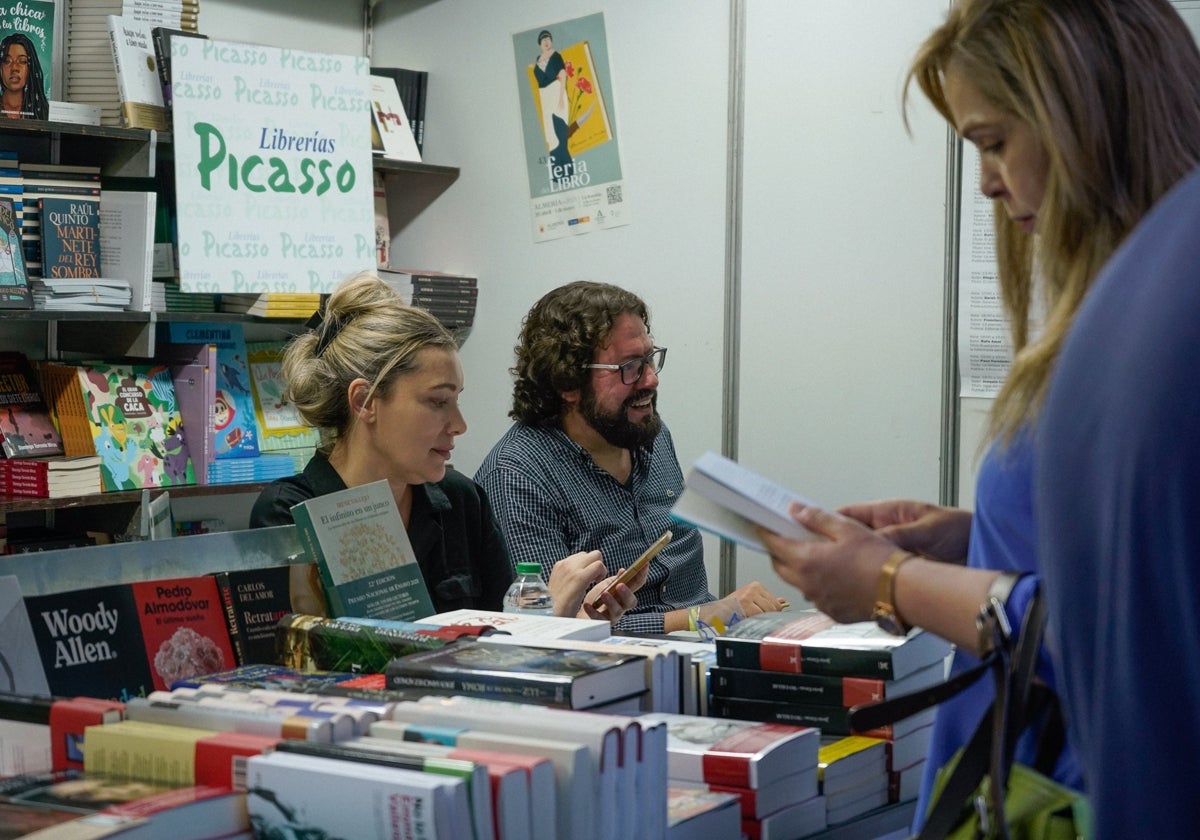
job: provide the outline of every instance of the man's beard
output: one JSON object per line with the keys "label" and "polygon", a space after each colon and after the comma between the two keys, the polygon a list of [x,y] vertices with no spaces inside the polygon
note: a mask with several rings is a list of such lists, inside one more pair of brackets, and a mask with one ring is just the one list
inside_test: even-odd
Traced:
{"label": "man's beard", "polygon": [[631,394],[616,413],[605,413],[597,404],[594,390],[590,384],[584,386],[579,407],[580,413],[584,420],[610,444],[617,447],[631,449],[648,446],[654,441],[662,426],[661,420],[656,410],[657,395],[652,396],[652,406],[656,409],[646,420],[640,423],[631,422],[627,417],[627,410],[630,405],[643,400],[646,395],[654,393],[648,390],[642,390]]}

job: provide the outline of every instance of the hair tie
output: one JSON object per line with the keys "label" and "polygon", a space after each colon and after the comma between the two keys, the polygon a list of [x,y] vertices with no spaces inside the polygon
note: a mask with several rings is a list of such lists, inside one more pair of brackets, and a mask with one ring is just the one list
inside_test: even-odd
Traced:
{"label": "hair tie", "polygon": [[328,296],[322,295],[317,309],[307,321],[305,325],[309,330],[317,333],[318,340],[314,353],[314,358],[319,358],[341,331],[354,317],[354,312],[344,319],[334,318],[327,322],[325,318]]}

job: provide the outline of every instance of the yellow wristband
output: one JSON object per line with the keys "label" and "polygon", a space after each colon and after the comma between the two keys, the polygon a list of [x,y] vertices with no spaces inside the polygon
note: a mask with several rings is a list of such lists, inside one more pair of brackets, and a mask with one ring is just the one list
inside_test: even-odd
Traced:
{"label": "yellow wristband", "polygon": [[697,631],[700,620],[700,607],[693,607],[688,609],[688,631]]}

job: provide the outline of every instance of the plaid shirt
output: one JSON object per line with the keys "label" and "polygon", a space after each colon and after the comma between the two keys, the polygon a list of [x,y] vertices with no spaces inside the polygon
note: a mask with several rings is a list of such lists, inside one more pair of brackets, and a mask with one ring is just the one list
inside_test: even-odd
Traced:
{"label": "plaid shirt", "polygon": [[714,600],[708,589],[701,536],[695,528],[670,519],[669,511],[683,488],[683,479],[669,431],[665,425],[651,446],[633,451],[633,470],[627,484],[621,485],[610,473],[596,465],[589,453],[558,428],[539,428],[515,423],[493,448],[474,477],[490,498],[512,562],[540,562],[547,578],[554,562],[576,552],[600,549],[609,574],[629,565],[666,529],[673,530],[673,540],[651,563],[647,581],[637,593],[638,606],[619,620],[616,629],[626,632],[662,633],[664,613]]}

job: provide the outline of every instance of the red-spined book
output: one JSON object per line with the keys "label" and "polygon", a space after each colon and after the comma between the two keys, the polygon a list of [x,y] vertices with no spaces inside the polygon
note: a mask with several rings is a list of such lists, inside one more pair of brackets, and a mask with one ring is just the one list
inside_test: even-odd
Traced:
{"label": "red-spined book", "polygon": [[809,800],[819,794],[818,768],[810,767],[800,772],[782,777],[776,781],[756,788],[749,788],[718,784],[709,784],[708,789],[715,791],[739,795],[742,818],[757,820],[782,809]]}
{"label": "red-spined book", "polygon": [[917,671],[900,680],[889,680],[860,677],[842,677],[723,667],[712,667],[709,672],[709,684],[712,695],[720,697],[760,699],[768,698],[778,701],[850,708],[856,705],[905,694],[939,683],[945,678],[943,664],[939,662]]}
{"label": "red-spined book", "polygon": [[758,788],[817,766],[821,732],[813,728],[729,720],[664,713],[652,713],[638,717],[643,724],[664,723],[667,728],[668,777],[680,781],[691,781],[742,788]]}
{"label": "red-spined book", "polygon": [[125,703],[113,700],[87,697],[57,698],[51,705],[49,719],[51,746],[51,766],[53,770],[83,769],[84,734],[86,727],[111,723],[122,720]]}
{"label": "red-spined book", "polygon": [[245,774],[245,758],[264,753],[274,748],[281,739],[270,736],[244,732],[229,731],[215,733],[211,736],[198,740],[195,745],[195,784],[244,788]]}
{"label": "red-spined book", "polygon": [[905,636],[892,636],[872,622],[840,624],[825,614],[813,610],[799,613],[764,613],[738,621],[715,640],[717,666],[785,672],[897,680],[944,659],[950,651],[949,643],[934,634],[918,629]]}

